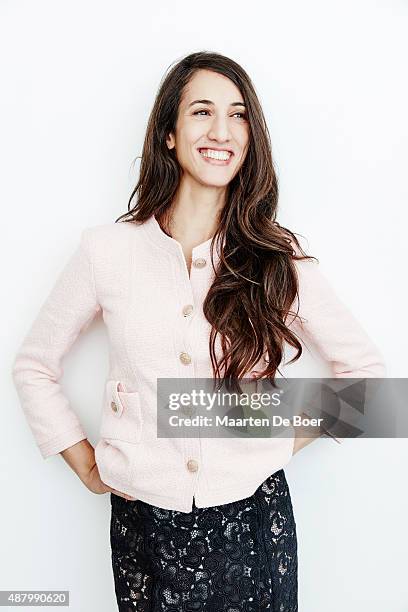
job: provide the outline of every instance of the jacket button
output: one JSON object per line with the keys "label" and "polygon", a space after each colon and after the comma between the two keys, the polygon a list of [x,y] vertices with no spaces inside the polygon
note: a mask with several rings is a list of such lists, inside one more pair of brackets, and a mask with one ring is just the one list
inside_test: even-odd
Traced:
{"label": "jacket button", "polygon": [[181,352],[179,357],[181,362],[186,365],[190,364],[191,362],[191,358],[189,354],[185,352]]}
{"label": "jacket button", "polygon": [[186,305],[185,305],[182,310],[183,316],[188,316],[192,313],[193,309],[193,306],[190,304]]}
{"label": "jacket button", "polygon": [[117,412],[118,410],[117,404],[113,401],[111,403],[111,407],[114,412]]}
{"label": "jacket button", "polygon": [[193,263],[194,267],[198,268],[202,268],[206,266],[206,262],[207,263],[205,258],[198,258],[193,261]]}
{"label": "jacket button", "polygon": [[190,459],[187,463],[187,467],[190,472],[196,472],[198,469],[198,464],[196,460]]}
{"label": "jacket button", "polygon": [[181,410],[183,414],[187,416],[191,416],[193,413],[192,407],[190,406],[183,406]]}

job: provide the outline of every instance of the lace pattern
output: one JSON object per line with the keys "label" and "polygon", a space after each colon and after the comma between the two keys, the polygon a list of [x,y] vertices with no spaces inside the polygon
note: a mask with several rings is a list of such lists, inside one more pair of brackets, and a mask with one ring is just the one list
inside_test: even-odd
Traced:
{"label": "lace pattern", "polygon": [[138,500],[132,502],[111,493],[111,511],[110,538],[115,589],[119,612],[257,612],[262,609],[277,612],[298,612],[297,551],[296,527],[289,490],[284,471],[280,469],[266,479],[250,497],[222,505],[205,508],[196,507],[189,513],[163,509]]}

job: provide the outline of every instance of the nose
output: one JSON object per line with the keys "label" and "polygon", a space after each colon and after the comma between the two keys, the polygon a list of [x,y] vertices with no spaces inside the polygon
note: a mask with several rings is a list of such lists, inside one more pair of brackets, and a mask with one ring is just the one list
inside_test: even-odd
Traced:
{"label": "nose", "polygon": [[209,139],[218,141],[222,143],[227,143],[230,139],[230,132],[228,122],[226,119],[221,116],[214,116],[208,134]]}

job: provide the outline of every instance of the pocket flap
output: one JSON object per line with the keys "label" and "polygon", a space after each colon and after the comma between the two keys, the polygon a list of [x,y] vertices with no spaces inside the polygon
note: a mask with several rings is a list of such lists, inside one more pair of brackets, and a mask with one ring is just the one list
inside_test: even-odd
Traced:
{"label": "pocket flap", "polygon": [[106,384],[106,401],[111,409],[112,413],[116,418],[120,418],[122,415],[124,407],[121,400],[119,393],[119,388],[122,388],[120,381],[110,380]]}
{"label": "pocket flap", "polygon": [[101,437],[108,439],[116,439],[132,443],[136,443],[141,441],[142,431],[143,426],[141,409],[140,394],[138,391],[130,392],[124,391],[121,382],[116,380],[108,380],[106,383],[100,433]]}

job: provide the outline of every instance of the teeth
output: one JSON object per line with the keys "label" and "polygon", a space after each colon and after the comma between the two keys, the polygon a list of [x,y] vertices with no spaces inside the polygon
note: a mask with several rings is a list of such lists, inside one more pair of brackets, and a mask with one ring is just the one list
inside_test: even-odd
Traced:
{"label": "teeth", "polygon": [[225,161],[229,159],[231,155],[231,153],[227,151],[219,151],[208,149],[201,149],[200,152],[204,157],[207,157],[220,160],[224,160]]}

